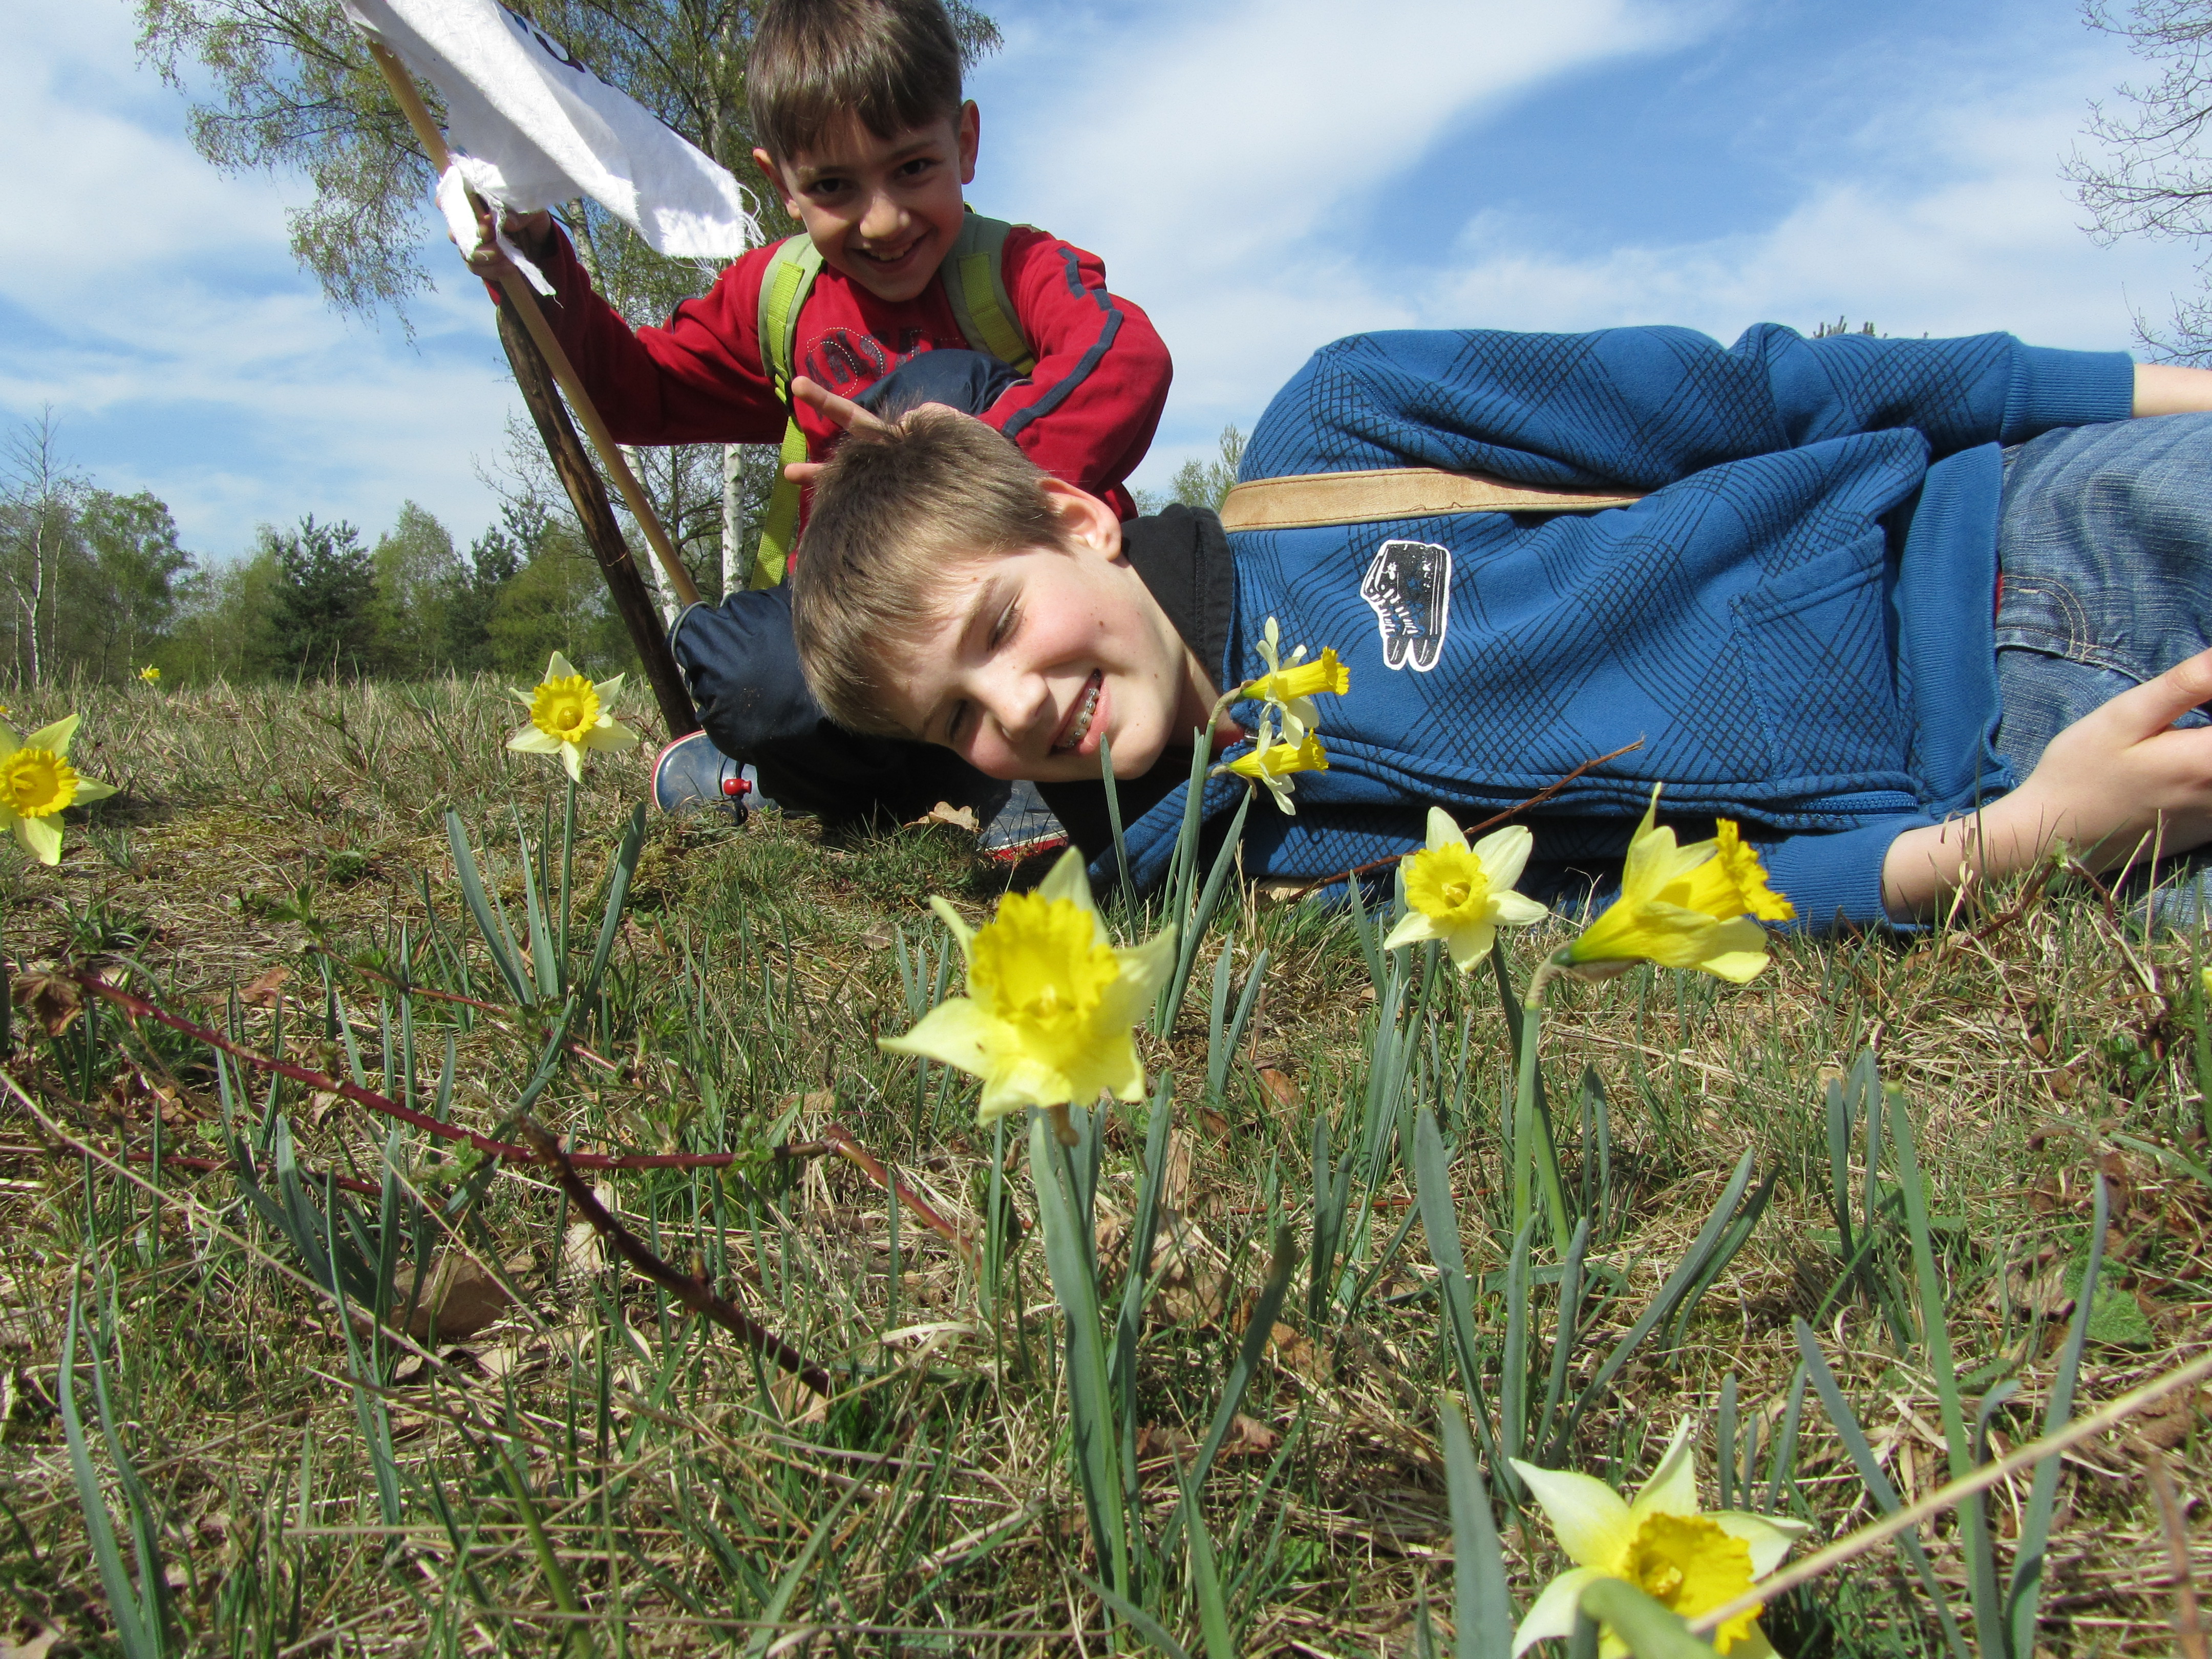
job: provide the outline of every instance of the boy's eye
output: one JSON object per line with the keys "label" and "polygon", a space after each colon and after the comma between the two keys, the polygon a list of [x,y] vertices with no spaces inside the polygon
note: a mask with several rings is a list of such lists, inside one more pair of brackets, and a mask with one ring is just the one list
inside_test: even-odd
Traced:
{"label": "boy's eye", "polygon": [[994,625],[989,639],[990,647],[996,647],[1001,646],[1012,635],[1018,623],[1018,608],[1010,604],[1001,613]]}
{"label": "boy's eye", "polygon": [[945,741],[948,745],[957,744],[962,738],[971,713],[971,705],[964,702],[955,704],[947,718],[945,727]]}

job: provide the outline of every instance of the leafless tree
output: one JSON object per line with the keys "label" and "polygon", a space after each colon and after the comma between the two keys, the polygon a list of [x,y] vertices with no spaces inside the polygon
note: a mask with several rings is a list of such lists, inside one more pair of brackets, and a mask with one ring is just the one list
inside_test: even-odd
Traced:
{"label": "leafless tree", "polygon": [[2175,296],[2172,318],[2164,323],[2137,314],[2136,330],[2146,346],[2181,362],[2212,360],[2212,160],[2205,151],[2206,125],[2212,120],[2212,0],[2137,0],[2123,14],[2104,0],[2086,0],[2083,15],[2089,26],[2124,40],[2149,71],[2150,79],[2118,86],[2112,102],[2092,105],[2085,148],[2078,147],[2061,171],[2090,216],[2090,229],[2103,240],[2138,234],[2182,240],[2202,248],[2197,293]]}

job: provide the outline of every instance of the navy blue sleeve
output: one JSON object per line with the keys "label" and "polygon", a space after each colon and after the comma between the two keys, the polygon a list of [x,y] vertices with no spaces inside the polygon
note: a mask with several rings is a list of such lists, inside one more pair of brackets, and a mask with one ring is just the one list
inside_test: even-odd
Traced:
{"label": "navy blue sleeve", "polygon": [[1909,428],[1923,434],[1936,456],[1993,441],[2017,442],[2051,427],[2125,417],[2131,404],[2133,365],[2125,354],[2069,352],[2029,347],[2004,333],[1938,341],[1844,335],[1810,340],[1777,325],[1759,325],[1729,348],[1688,329],[1646,326],[1562,336],[1482,331],[1382,332],[1343,339],[1320,350],[1279,392],[1257,426],[1240,472],[1243,478],[1407,465],[1476,471],[1544,488],[1613,484],[1654,489],[1719,464],[1869,431]]}

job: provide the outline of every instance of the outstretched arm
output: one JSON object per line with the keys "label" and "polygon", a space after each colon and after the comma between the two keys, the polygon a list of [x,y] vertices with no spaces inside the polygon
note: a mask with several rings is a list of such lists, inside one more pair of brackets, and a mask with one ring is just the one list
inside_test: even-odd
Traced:
{"label": "outstretched arm", "polygon": [[2169,854],[2212,842],[2212,728],[2177,729],[2172,723],[2189,710],[2212,701],[2212,650],[2207,650],[2105,704],[2056,736],[2022,787],[1971,817],[1908,830],[1892,842],[1883,864],[1883,898],[1892,917],[1901,921],[1925,915],[1972,870],[1997,878],[2028,869],[2063,840],[2093,869],[2107,868],[2157,848]]}
{"label": "outstretched arm", "polygon": [[2135,368],[2132,414],[2138,416],[2212,411],[2212,371],[2167,364],[2143,364]]}

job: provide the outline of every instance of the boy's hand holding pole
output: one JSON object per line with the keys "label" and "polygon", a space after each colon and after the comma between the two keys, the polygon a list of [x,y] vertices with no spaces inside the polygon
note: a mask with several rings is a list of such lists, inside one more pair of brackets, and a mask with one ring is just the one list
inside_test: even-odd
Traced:
{"label": "boy's hand holding pole", "polygon": [[[470,264],[496,282],[523,319],[532,340],[546,360],[563,392],[653,549],[680,605],[697,603],[697,590],[640,484],[599,414],[566,352],[550,330],[527,282],[493,243],[480,240],[478,249],[464,252]],[[404,66],[388,47],[371,38],[368,45],[436,173],[442,176],[452,163],[444,139]],[[471,191],[481,228],[490,224],[490,209]],[[523,216],[537,222],[533,228],[538,240],[550,226],[550,214]],[[483,258],[488,247],[493,258]]]}

